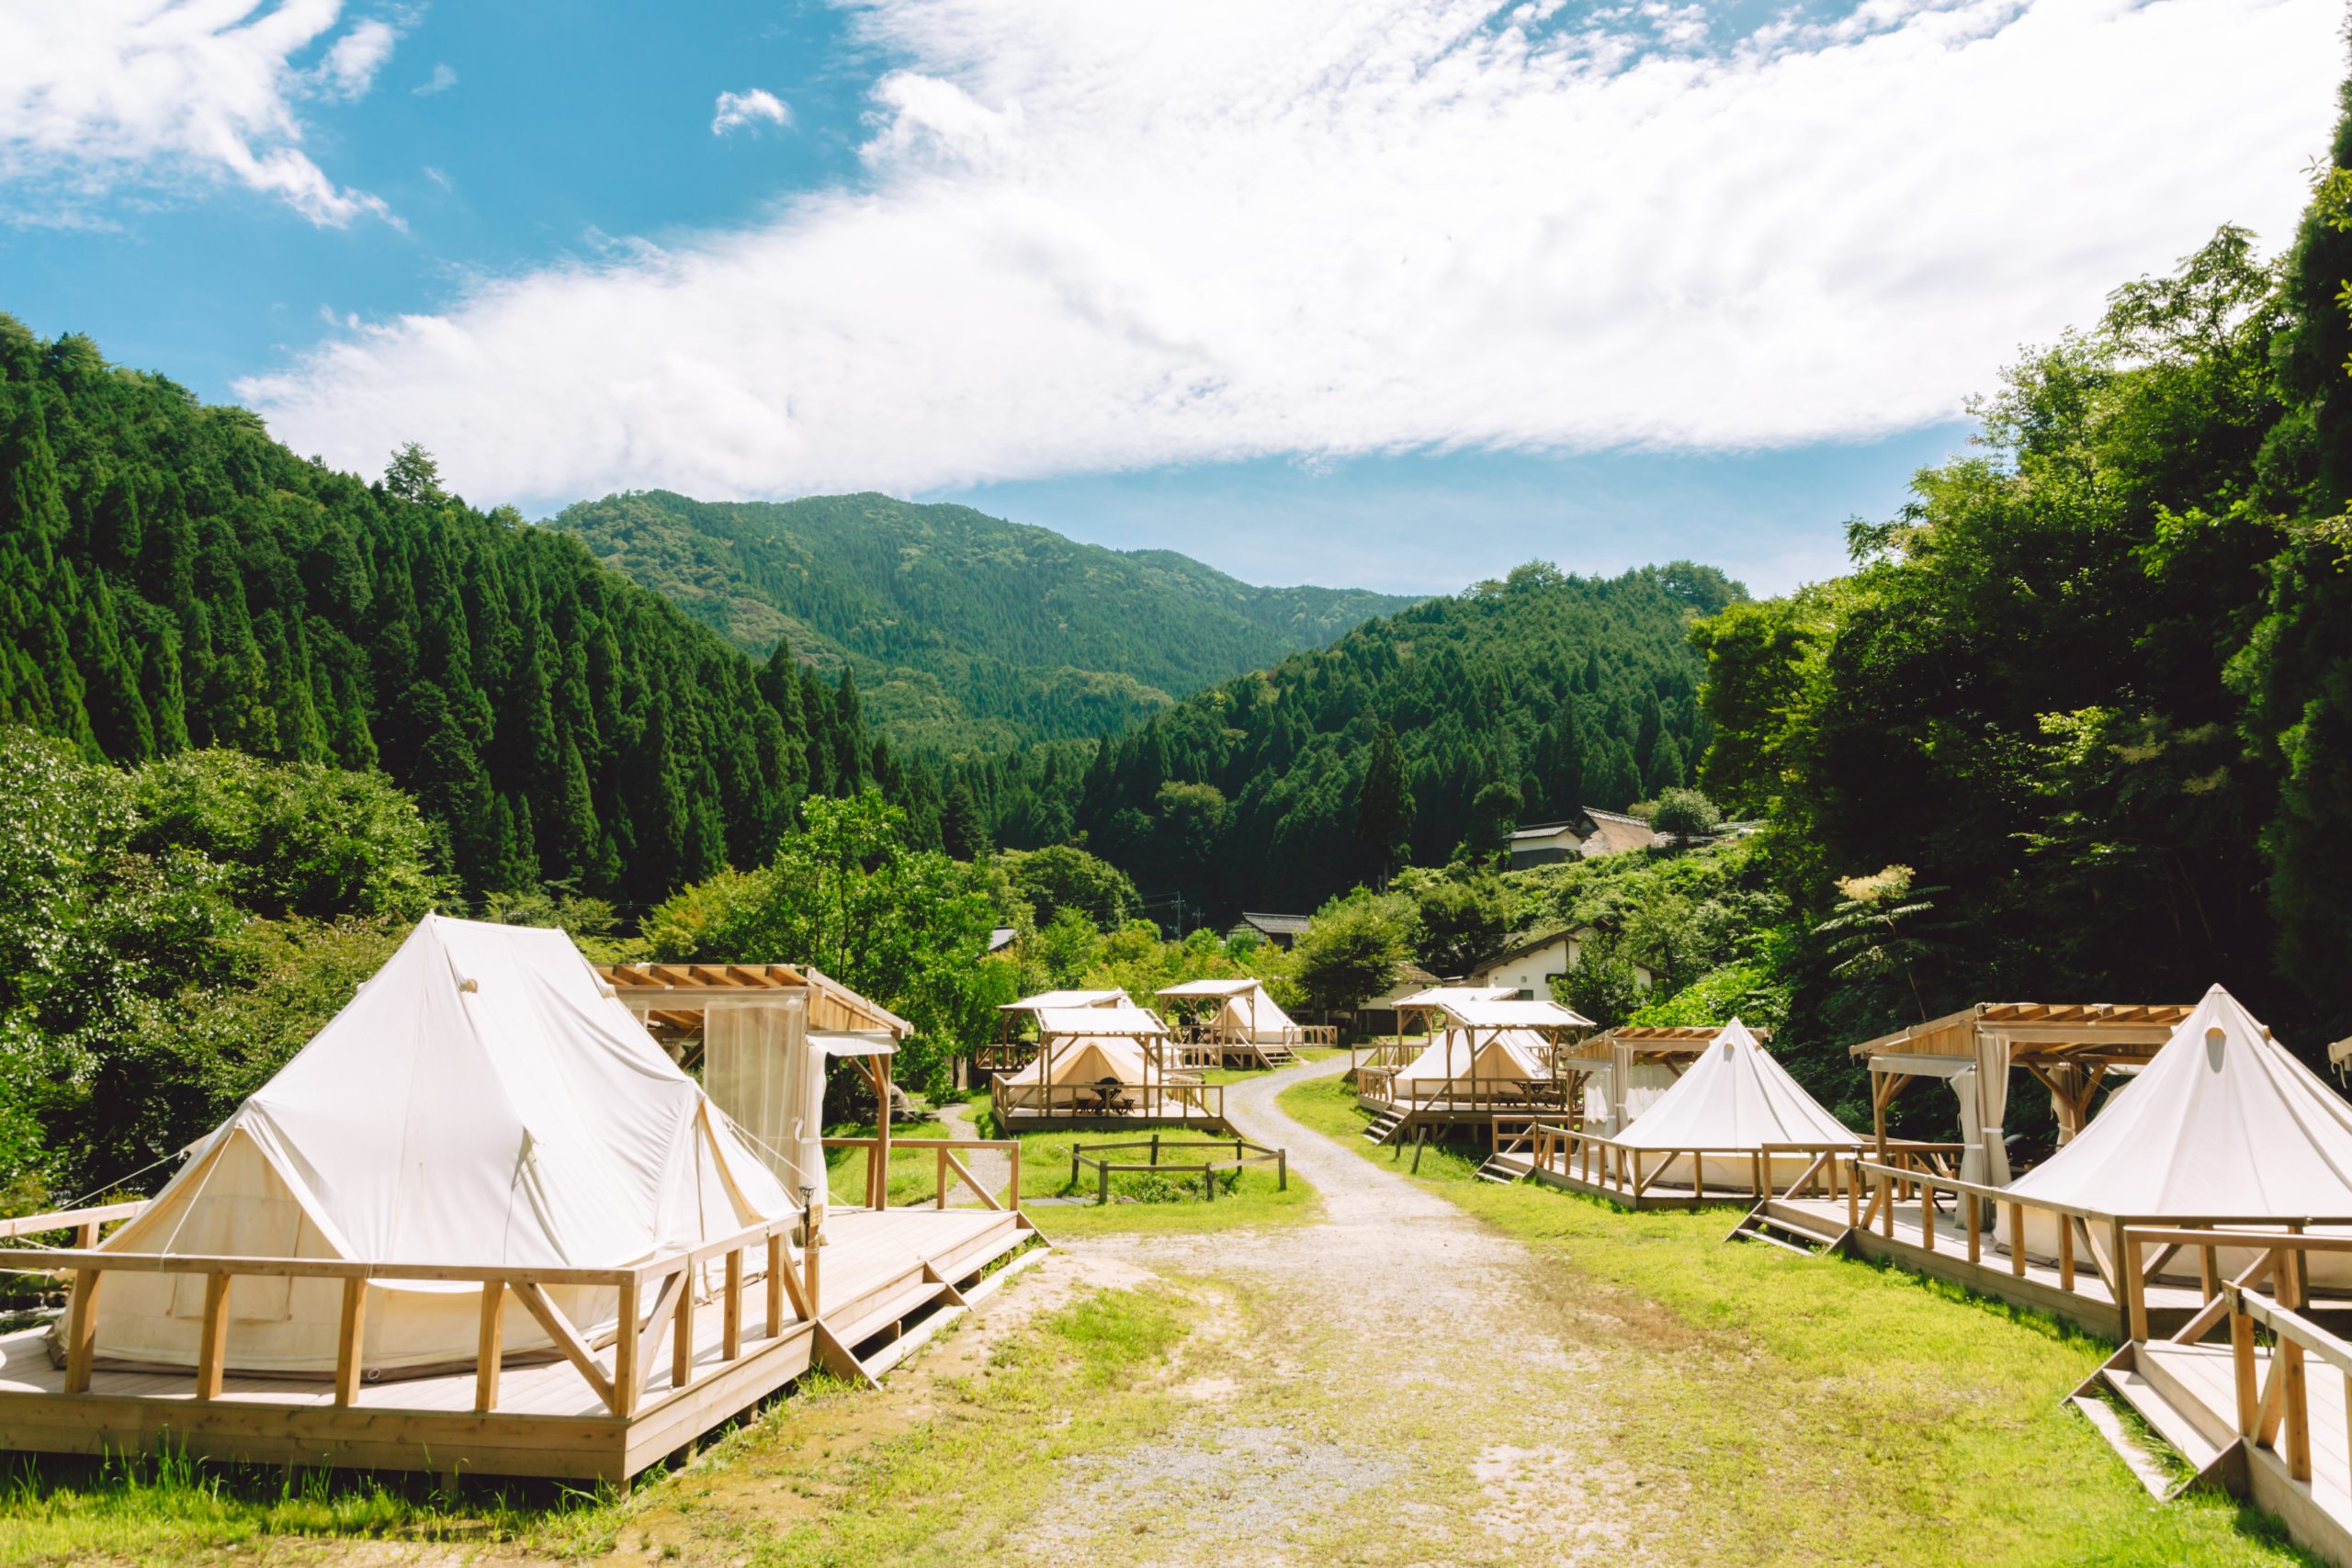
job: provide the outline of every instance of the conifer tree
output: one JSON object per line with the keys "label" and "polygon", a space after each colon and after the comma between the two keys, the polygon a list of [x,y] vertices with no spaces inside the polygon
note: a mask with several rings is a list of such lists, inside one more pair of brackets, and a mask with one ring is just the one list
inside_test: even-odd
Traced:
{"label": "conifer tree", "polygon": [[1407,782],[1404,755],[1393,728],[1384,719],[1376,728],[1355,803],[1355,836],[1385,884],[1413,825],[1414,799]]}

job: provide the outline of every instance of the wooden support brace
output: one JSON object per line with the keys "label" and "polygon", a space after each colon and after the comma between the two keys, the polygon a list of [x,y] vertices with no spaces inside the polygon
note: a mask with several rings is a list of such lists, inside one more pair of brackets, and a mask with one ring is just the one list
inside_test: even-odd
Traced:
{"label": "wooden support brace", "polygon": [[544,1287],[530,1282],[511,1287],[514,1292],[608,1409],[619,1414],[615,1385],[605,1376],[590,1348],[569,1320],[545,1293]]}
{"label": "wooden support brace", "polygon": [[484,1284],[481,1295],[474,1410],[485,1414],[494,1410],[498,1395],[503,1353],[503,1325],[506,1287],[501,1281]]}
{"label": "wooden support brace", "polygon": [[947,1279],[933,1263],[926,1261],[923,1266],[922,1274],[924,1280],[938,1286],[942,1298],[951,1305],[960,1307],[968,1305],[967,1301],[953,1281]]}
{"label": "wooden support brace", "polygon": [[348,1407],[356,1404],[364,1373],[365,1303],[368,1287],[366,1280],[355,1277],[343,1281],[338,1325],[338,1338],[334,1402],[337,1407]]}
{"label": "wooden support brace", "polygon": [[97,1298],[102,1271],[96,1269],[75,1269],[66,1323],[67,1361],[62,1393],[84,1393],[89,1392],[94,1366]]}

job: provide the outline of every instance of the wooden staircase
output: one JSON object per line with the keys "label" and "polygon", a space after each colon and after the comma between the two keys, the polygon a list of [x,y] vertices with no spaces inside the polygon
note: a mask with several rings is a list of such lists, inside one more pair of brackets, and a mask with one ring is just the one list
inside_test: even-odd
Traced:
{"label": "wooden staircase", "polygon": [[1831,1224],[1806,1214],[1780,1208],[1774,1200],[1769,1198],[1756,1205],[1725,1236],[1725,1241],[1756,1240],[1810,1257],[1842,1252],[1848,1245],[1851,1228]]}
{"label": "wooden staircase", "polygon": [[1531,1172],[1516,1166],[1505,1164],[1503,1154],[1493,1154],[1475,1172],[1477,1179],[1499,1185],[1510,1185],[1525,1179]]}
{"label": "wooden staircase", "polygon": [[1261,1043],[1257,1048],[1265,1066],[1277,1068],[1297,1065],[1301,1059],[1288,1044],[1277,1043]]}
{"label": "wooden staircase", "polygon": [[1376,1111],[1363,1136],[1376,1145],[1385,1145],[1400,1139],[1409,1119],[1405,1111],[1390,1108]]}
{"label": "wooden staircase", "polygon": [[[2245,1441],[2218,1413],[2187,1392],[2155,1359],[2140,1355],[2138,1346],[2128,1344],[2120,1348],[2069,1396],[2068,1401],[2098,1428],[2154,1496],[2165,1500],[2194,1488],[2213,1487],[2244,1496],[2246,1489]],[[2181,1456],[2192,1473],[2178,1481],[2144,1455],[2101,1393],[2102,1390],[2116,1395]]]}

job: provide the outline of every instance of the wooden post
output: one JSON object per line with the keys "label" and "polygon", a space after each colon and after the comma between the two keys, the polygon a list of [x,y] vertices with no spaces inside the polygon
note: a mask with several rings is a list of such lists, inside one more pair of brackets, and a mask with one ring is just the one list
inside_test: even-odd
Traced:
{"label": "wooden post", "polygon": [[1009,1150],[1012,1193],[1008,1206],[1014,1211],[1019,1211],[1021,1201],[1021,1167],[1022,1146],[1016,1138]]}
{"label": "wooden post", "polygon": [[343,1282],[338,1327],[338,1343],[334,1403],[338,1408],[354,1405],[363,1379],[364,1321],[367,1283],[364,1279],[351,1278]]}
{"label": "wooden post", "polygon": [[[1279,1191],[1286,1191],[1286,1149],[1276,1150]],[[2352,1382],[2347,1382],[2347,1398],[2352,1398]]]}
{"label": "wooden post", "polygon": [[74,1246],[77,1249],[87,1250],[96,1248],[99,1239],[100,1223],[93,1221],[78,1226],[75,1231]]}
{"label": "wooden post", "polygon": [[203,1314],[196,1382],[196,1397],[199,1400],[216,1400],[220,1396],[224,1380],[226,1344],[229,1317],[227,1303],[232,1277],[224,1272],[206,1275]]}
{"label": "wooden post", "polygon": [[1860,1182],[1859,1172],[1849,1172],[1846,1192],[1849,1213],[1849,1229],[1859,1228],[1860,1223],[1859,1192]]}
{"label": "wooden post", "polygon": [[743,1248],[737,1247],[725,1253],[723,1275],[726,1294],[722,1311],[722,1360],[731,1361],[741,1357],[742,1335]]}
{"label": "wooden post", "polygon": [[2236,1403],[2237,1431],[2250,1440],[2254,1435],[2259,1416],[2259,1395],[2256,1382],[2255,1325],[2251,1315],[2245,1311],[2241,1287],[2233,1286],[2230,1291],[2231,1309],[2229,1319]]}
{"label": "wooden post", "polygon": [[1155,1130],[1151,1136],[1149,1162],[1155,1168],[1159,1164],[1160,1141],[1160,1134]]}
{"label": "wooden post", "polygon": [[638,1367],[641,1352],[640,1289],[639,1279],[633,1274],[619,1283],[616,1314],[616,1335],[614,1346],[614,1412],[625,1421],[633,1417],[642,1379]]}
{"label": "wooden post", "polygon": [[[2011,1203],[2008,1208],[2011,1235],[2011,1271],[2015,1277],[2023,1278],[2027,1271],[2027,1258],[2023,1204]],[[2062,1254],[2070,1260],[2071,1247],[2062,1242]],[[2062,1234],[2071,1224],[2062,1216]],[[2070,1261],[2066,1272],[2071,1275]]]}
{"label": "wooden post", "polygon": [[1110,1173],[1107,1161],[1098,1162],[1098,1204],[1107,1206],[1109,1196],[1109,1180]]}
{"label": "wooden post", "polygon": [[1919,1185],[1921,1213],[1922,1245],[1931,1254],[1935,1249],[1934,1225],[1935,1222],[1934,1189],[1923,1180]]}
{"label": "wooden post", "polygon": [[484,1415],[493,1410],[497,1402],[503,1351],[503,1320],[507,1286],[502,1281],[486,1282],[481,1290],[477,1359],[477,1372],[474,1410]]}
{"label": "wooden post", "polygon": [[[2303,1346],[2283,1331],[2277,1336],[2273,1352],[2281,1383],[2287,1462],[2290,1479],[2309,1483],[2313,1473]],[[2299,1311],[2303,1305],[2301,1249],[2291,1249],[2274,1269],[2276,1296],[2281,1307]],[[2290,1226],[2291,1231],[2300,1232],[2300,1226]]]}
{"label": "wooden post", "polygon": [[782,1334],[785,1299],[785,1271],[786,1265],[783,1235],[780,1231],[771,1230],[766,1237],[766,1256],[764,1280],[765,1337],[773,1340]]}
{"label": "wooden post", "polygon": [[2076,1266],[2075,1246],[2075,1219],[2071,1215],[2060,1215],[2060,1276],[2062,1289],[2070,1292],[2075,1289]]}
{"label": "wooden post", "polygon": [[2205,1300],[2210,1301],[2219,1292],[2218,1249],[2211,1246],[2199,1248],[2200,1292]]}
{"label": "wooden post", "polygon": [[808,1313],[812,1319],[820,1315],[820,1272],[819,1242],[821,1226],[812,1228],[804,1237],[803,1269],[803,1294]]}
{"label": "wooden post", "polygon": [[1961,1217],[1966,1230],[1966,1249],[1968,1260],[1973,1265],[1981,1263],[1981,1241],[1979,1199],[1974,1193],[1962,1194]]}
{"label": "wooden post", "polygon": [[[2136,1343],[2148,1339],[2144,1281],[2142,1271],[2139,1244],[2124,1239],[2124,1250],[2118,1266],[2118,1274],[2127,1314],[2126,1326],[2128,1340]],[[2128,1233],[2119,1222],[2117,1232],[2119,1238],[2128,1238]]]}
{"label": "wooden post", "polygon": [[947,1151],[944,1144],[936,1151],[936,1208],[944,1210],[948,1207]]}
{"label": "wooden post", "polygon": [[692,1382],[695,1359],[694,1318],[698,1263],[685,1266],[684,1281],[673,1314],[672,1337],[673,1385],[678,1389],[684,1389]]}
{"label": "wooden post", "polygon": [[95,1355],[96,1314],[101,1271],[96,1269],[75,1269],[67,1318],[67,1360],[62,1393],[85,1394],[90,1388]]}

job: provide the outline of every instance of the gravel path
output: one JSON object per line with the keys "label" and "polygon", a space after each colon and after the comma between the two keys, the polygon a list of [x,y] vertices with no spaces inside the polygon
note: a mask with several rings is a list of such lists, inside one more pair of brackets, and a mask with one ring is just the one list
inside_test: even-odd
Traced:
{"label": "gravel path", "polygon": [[[1140,1562],[1225,1562],[1243,1540],[1253,1562],[1638,1562],[1645,1559],[1631,1519],[1673,1503],[1578,1436],[1607,1352],[1625,1325],[1579,1300],[1522,1247],[1440,1198],[1289,1118],[1275,1101],[1288,1086],[1345,1070],[1338,1057],[1228,1086],[1227,1113],[1252,1140],[1282,1147],[1323,1198],[1320,1221],[1259,1231],[1074,1239],[1049,1268],[1147,1269],[1230,1303],[1186,1351],[1184,1389],[1198,1406],[1169,1439],[1080,1464],[1072,1507],[1057,1510],[1031,1543],[1034,1562],[1078,1562],[1121,1543],[1114,1555],[1134,1558],[1138,1534],[1152,1542]],[[1168,1498],[1218,1498],[1215,1507],[1170,1506]]]}

